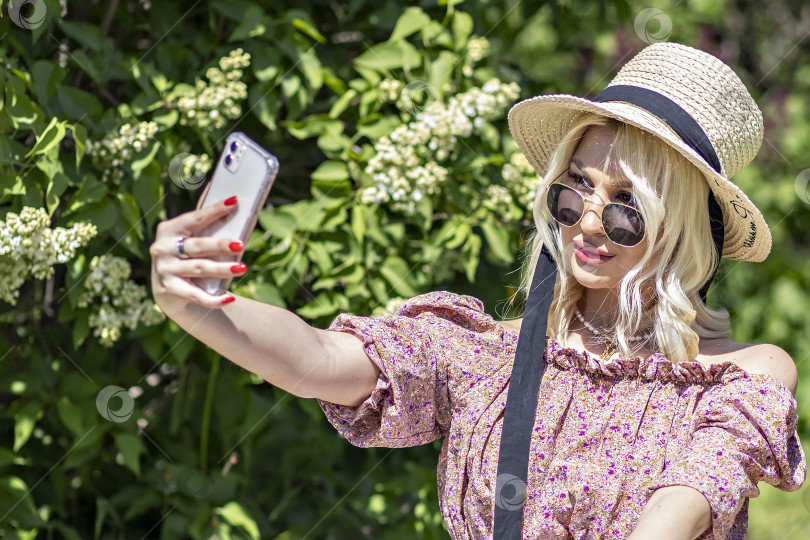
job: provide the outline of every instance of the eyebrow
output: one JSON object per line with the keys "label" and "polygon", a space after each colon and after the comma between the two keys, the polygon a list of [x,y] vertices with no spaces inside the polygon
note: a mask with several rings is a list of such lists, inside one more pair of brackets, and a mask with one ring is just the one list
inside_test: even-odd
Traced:
{"label": "eyebrow", "polygon": [[[579,170],[579,173],[583,175],[586,179],[591,180],[587,176],[583,171],[584,170],[584,166],[582,162],[579,158],[574,157],[571,161],[576,165]],[[618,182],[610,185],[615,188],[632,188],[633,186],[632,182]]]}

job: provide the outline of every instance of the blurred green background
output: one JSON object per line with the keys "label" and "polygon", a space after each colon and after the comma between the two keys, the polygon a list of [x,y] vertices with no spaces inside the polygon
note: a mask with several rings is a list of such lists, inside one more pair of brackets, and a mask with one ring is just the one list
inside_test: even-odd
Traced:
{"label": "blurred green background", "polygon": [[[734,179],[764,213],[773,235],[773,251],[764,263],[723,262],[707,299],[730,310],[735,341],[776,343],[793,356],[801,375],[797,396],[801,437],[810,442],[810,298],[807,293],[810,273],[810,115],[810,13],[802,1],[703,0],[686,2],[568,1],[461,2],[192,0],[3,1],[0,23],[0,325],[0,534],[7,538],[448,538],[439,514],[435,474],[440,442],[408,449],[354,449],[329,426],[316,402],[291,396],[221,358],[164,317],[150,300],[148,251],[158,222],[194,208],[206,176],[228,132],[241,130],[280,157],[281,171],[244,256],[249,272],[233,283],[233,292],[293,310],[316,327],[325,328],[338,313],[379,314],[392,311],[405,297],[440,289],[477,296],[497,319],[516,316],[503,310],[519,279],[520,251],[531,220],[528,205],[536,180],[510,139],[504,114],[515,100],[559,91],[593,98],[635,52],[654,41],[676,41],[708,51],[734,67],[765,114],[765,139],[756,160]],[[806,538],[810,525],[810,489],[788,494],[761,483],[762,496],[751,501],[749,539]]]}

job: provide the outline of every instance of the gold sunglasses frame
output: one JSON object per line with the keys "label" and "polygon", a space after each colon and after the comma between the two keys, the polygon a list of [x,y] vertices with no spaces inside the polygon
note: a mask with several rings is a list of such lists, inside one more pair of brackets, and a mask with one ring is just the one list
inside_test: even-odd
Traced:
{"label": "gold sunglasses frame", "polygon": [[[581,221],[587,211],[588,205],[604,207],[599,210],[600,226],[604,235],[614,244],[623,247],[634,247],[643,242],[646,237],[646,230],[647,232],[646,221],[643,215],[639,209],[631,205],[616,202],[602,203],[598,203],[586,198],[580,190],[559,181],[561,177],[569,172],[570,168],[564,171],[550,184],[546,188],[545,201],[545,205],[548,210],[550,215],[555,222],[562,226],[569,227],[574,227]],[[604,208],[610,205],[614,205],[628,207],[638,213],[644,226],[644,230],[643,235],[637,243],[630,245],[626,245],[618,243],[612,240],[606,231],[603,215]],[[558,184],[577,193],[581,198],[583,202],[583,210],[577,221],[570,225],[563,224],[555,218],[549,204],[549,191],[554,184]]]}

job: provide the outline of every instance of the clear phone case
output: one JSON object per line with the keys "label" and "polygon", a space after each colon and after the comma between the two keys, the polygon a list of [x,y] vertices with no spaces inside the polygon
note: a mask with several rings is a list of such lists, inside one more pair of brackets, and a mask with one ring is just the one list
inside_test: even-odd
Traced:
{"label": "clear phone case", "polygon": [[[228,136],[214,172],[198,202],[197,208],[201,209],[233,196],[238,196],[238,209],[224,219],[214,223],[199,233],[199,236],[240,239],[246,246],[278,171],[278,159],[241,132],[234,132]],[[220,295],[227,291],[233,278],[193,278],[190,280],[211,295]],[[227,261],[240,262],[244,251],[230,255],[216,255],[209,258],[218,261]]]}

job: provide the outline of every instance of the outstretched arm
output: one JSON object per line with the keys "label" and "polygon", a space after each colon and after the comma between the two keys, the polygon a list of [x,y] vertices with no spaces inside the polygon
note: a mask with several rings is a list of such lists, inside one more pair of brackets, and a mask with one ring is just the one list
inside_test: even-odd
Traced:
{"label": "outstretched arm", "polygon": [[[235,295],[230,303],[222,304],[222,298],[210,295],[187,280],[192,277],[230,277],[232,263],[212,260],[213,255],[230,253],[229,244],[236,239],[194,236],[211,223],[226,216],[234,206],[221,203],[186,213],[159,224],[155,240],[150,249],[152,260],[152,290],[156,303],[167,315],[192,336],[243,368],[259,375],[272,384],[300,397],[319,398],[339,404],[357,405],[370,395],[376,384],[379,370],[366,354],[361,340],[349,334],[330,332],[312,327],[295,314],[285,309]],[[179,258],[176,252],[176,242],[179,235],[187,236],[185,248],[188,259]]]}
{"label": "outstretched arm", "polygon": [[674,540],[693,540],[702,534],[711,524],[711,508],[706,498],[698,491],[690,487],[677,485],[660,488],[655,491],[644,508],[634,531],[627,540],[659,539]]}

